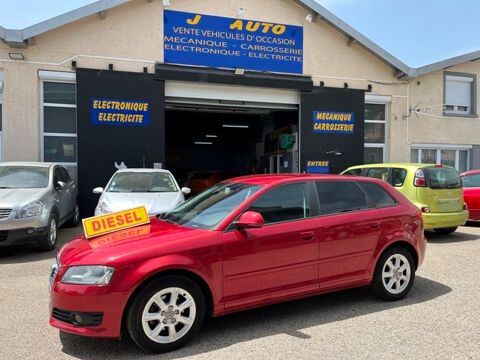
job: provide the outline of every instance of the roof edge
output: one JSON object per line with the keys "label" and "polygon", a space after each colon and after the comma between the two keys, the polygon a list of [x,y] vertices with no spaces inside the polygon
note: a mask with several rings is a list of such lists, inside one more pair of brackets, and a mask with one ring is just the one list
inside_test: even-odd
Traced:
{"label": "roof edge", "polygon": [[[328,24],[344,34],[350,39],[348,43],[357,43],[385,63],[395,69],[395,77],[408,80],[421,76],[428,73],[443,69],[466,62],[480,59],[480,50],[457,56],[423,66],[415,68],[410,67],[343,21],[314,0],[294,0],[295,2],[308,10],[312,11]],[[89,16],[129,2],[129,0],[99,0],[95,2],[52,18],[22,29],[10,29],[0,26],[0,39],[12,47],[17,48],[24,48],[28,46],[28,40],[39,35],[62,26]]]}
{"label": "roof edge", "polygon": [[411,75],[416,77],[420,76],[436,71],[448,68],[457,65],[471,61],[476,61],[474,60],[480,59],[480,50],[460,55],[436,62],[423,66],[411,70],[415,70]]}

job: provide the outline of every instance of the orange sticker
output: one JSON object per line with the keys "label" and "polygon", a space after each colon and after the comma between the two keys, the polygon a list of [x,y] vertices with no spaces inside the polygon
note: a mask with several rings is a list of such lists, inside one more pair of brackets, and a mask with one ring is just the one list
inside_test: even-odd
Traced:
{"label": "orange sticker", "polygon": [[148,224],[150,221],[148,214],[145,207],[139,207],[131,209],[93,217],[87,218],[82,220],[83,224],[84,232],[86,238],[90,238],[124,229],[131,228],[139,225]]}

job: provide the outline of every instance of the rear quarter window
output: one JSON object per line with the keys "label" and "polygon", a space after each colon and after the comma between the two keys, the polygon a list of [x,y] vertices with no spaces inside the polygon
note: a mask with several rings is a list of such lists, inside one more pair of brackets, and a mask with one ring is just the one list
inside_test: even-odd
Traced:
{"label": "rear quarter window", "polygon": [[395,187],[402,187],[405,181],[407,175],[407,171],[406,169],[398,168],[392,168],[392,176],[391,185],[393,185]]}
{"label": "rear quarter window", "polygon": [[369,206],[372,208],[382,208],[389,207],[397,205],[396,201],[380,186],[377,184],[366,182],[358,182],[359,187],[364,191],[369,201]]}

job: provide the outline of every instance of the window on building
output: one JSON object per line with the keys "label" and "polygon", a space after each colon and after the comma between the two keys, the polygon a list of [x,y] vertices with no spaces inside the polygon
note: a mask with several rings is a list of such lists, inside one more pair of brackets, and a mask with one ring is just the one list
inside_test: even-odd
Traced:
{"label": "window on building", "polygon": [[76,179],[77,149],[76,106],[76,86],[74,82],[61,82],[44,80],[42,83],[42,95],[43,143],[42,155],[44,161],[61,163],[66,166],[73,178]]}
{"label": "window on building", "polygon": [[441,164],[454,167],[457,171],[462,172],[469,170],[470,154],[470,150],[467,148],[463,148],[453,146],[443,147],[440,146],[435,148],[411,148],[411,161],[414,163],[437,164]]}
{"label": "window on building", "polygon": [[476,115],[476,103],[475,99],[476,75],[449,73],[445,73],[445,78],[444,85],[445,83],[444,96],[444,115],[460,116],[465,115]]}
{"label": "window on building", "polygon": [[365,143],[364,156],[364,161],[366,164],[371,163],[381,163],[385,161],[386,126],[387,111],[386,110],[386,104],[367,103],[365,106],[365,132],[364,139]]}

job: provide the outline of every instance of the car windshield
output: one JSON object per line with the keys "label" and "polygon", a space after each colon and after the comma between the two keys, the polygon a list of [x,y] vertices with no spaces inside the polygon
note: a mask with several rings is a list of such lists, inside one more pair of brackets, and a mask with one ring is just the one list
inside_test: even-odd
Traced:
{"label": "car windshield", "polygon": [[447,189],[460,188],[462,187],[462,183],[459,175],[455,169],[448,167],[433,167],[429,168],[423,168],[430,188],[435,189]]}
{"label": "car windshield", "polygon": [[49,167],[20,166],[0,166],[0,188],[2,189],[37,188],[44,188],[48,186],[49,176]]}
{"label": "car windshield", "polygon": [[212,229],[228,216],[233,210],[259,190],[261,186],[239,183],[219,183],[199,194],[165,215],[162,218],[166,221],[189,227],[205,229]]}
{"label": "car windshield", "polygon": [[115,174],[106,189],[107,192],[134,193],[154,193],[173,192],[177,192],[178,189],[170,173],[160,172],[120,172]]}

